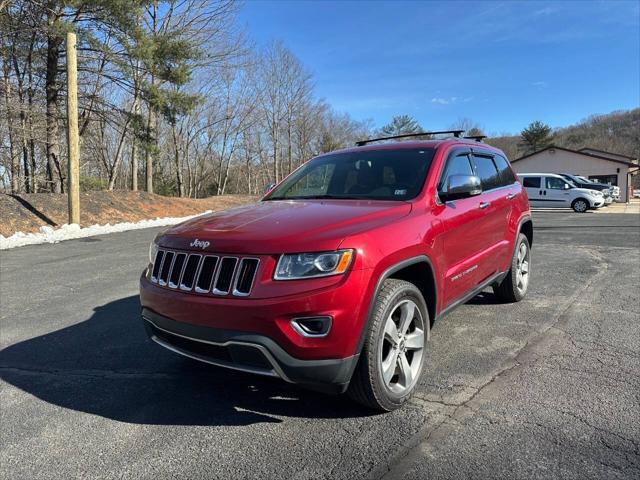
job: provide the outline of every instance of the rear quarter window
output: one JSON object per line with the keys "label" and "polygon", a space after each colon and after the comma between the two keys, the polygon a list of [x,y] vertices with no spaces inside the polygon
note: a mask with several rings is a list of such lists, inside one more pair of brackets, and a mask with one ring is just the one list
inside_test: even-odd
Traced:
{"label": "rear quarter window", "polygon": [[516,182],[516,178],[506,159],[500,155],[494,155],[494,161],[496,166],[499,172],[500,180],[501,185],[505,186],[510,185]]}
{"label": "rear quarter window", "polygon": [[522,183],[525,188],[540,188],[541,181],[541,177],[523,177],[522,179]]}

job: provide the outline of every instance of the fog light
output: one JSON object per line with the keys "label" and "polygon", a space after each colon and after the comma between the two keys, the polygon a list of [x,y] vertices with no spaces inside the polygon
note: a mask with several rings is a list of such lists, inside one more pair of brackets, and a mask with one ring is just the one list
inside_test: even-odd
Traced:
{"label": "fog light", "polygon": [[316,317],[307,317],[295,318],[291,320],[291,324],[296,332],[305,337],[324,337],[329,333],[332,323],[332,318],[329,316],[320,316]]}

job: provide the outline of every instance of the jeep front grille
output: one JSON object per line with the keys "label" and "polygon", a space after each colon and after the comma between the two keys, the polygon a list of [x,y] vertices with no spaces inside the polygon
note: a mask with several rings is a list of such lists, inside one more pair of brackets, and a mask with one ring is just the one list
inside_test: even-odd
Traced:
{"label": "jeep front grille", "polygon": [[156,256],[151,273],[151,281],[161,286],[188,292],[192,291],[202,294],[211,294],[219,296],[231,295],[236,296],[248,296],[251,292],[260,260],[256,258],[198,254],[159,249]]}

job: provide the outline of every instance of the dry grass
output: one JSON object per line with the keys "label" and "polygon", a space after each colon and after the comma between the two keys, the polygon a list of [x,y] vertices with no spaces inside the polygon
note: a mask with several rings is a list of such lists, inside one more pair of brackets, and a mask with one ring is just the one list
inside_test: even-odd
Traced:
{"label": "dry grass", "polygon": [[[101,191],[81,193],[81,226],[97,224],[132,222],[160,217],[179,217],[201,213],[207,210],[222,210],[256,201],[256,197],[240,195],[229,195],[199,199],[188,199],[162,196],[143,192],[134,192],[116,191],[112,192]],[[48,225],[54,227],[67,223],[67,196],[63,194],[38,193],[34,194],[12,195],[0,194],[0,235],[7,237],[18,231],[27,232],[37,232],[41,226]]]}

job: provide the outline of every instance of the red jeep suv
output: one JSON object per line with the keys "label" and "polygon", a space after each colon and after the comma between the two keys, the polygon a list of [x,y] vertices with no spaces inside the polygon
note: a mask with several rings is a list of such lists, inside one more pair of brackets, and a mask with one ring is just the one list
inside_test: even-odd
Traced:
{"label": "red jeep suv", "polygon": [[526,194],[502,152],[476,140],[460,138],[460,131],[453,131],[454,137],[438,140],[375,143],[377,139],[359,142],[356,147],[324,154],[303,164],[255,204],[199,217],[170,228],[157,236],[150,246],[149,265],[140,279],[142,315],[150,339],[181,355],[220,366],[270,376],[326,392],[348,392],[356,401],[379,410],[395,410],[409,398],[419,380],[433,323],[490,285],[499,301],[517,302],[526,294],[530,273],[530,252],[533,230]]}

